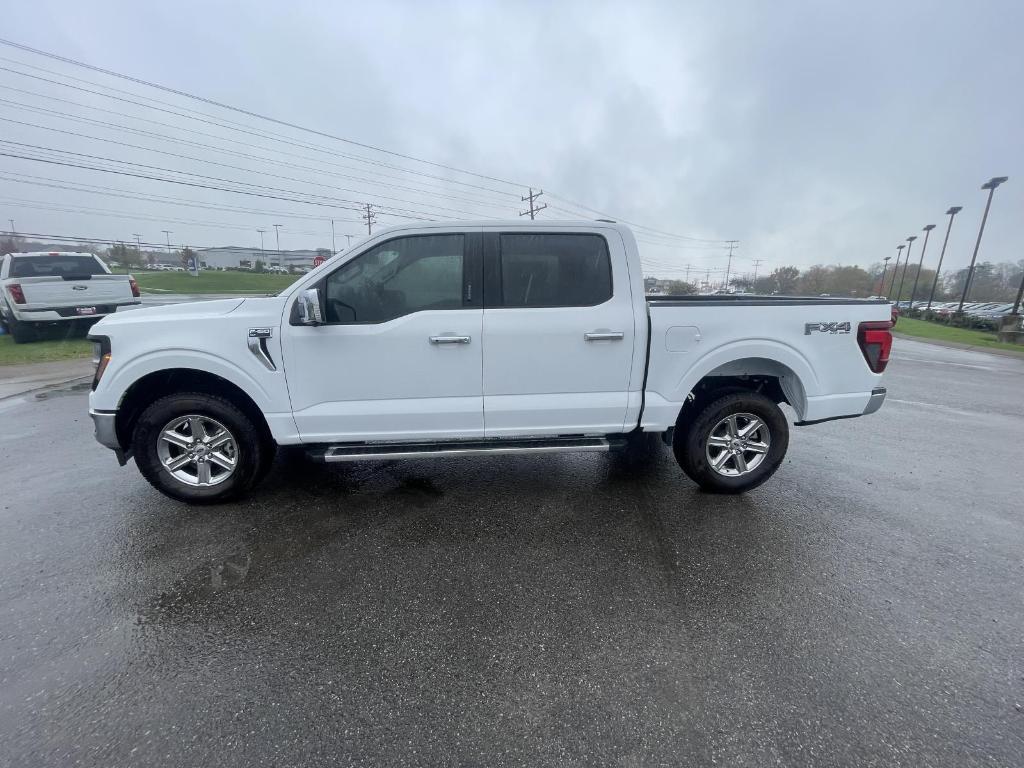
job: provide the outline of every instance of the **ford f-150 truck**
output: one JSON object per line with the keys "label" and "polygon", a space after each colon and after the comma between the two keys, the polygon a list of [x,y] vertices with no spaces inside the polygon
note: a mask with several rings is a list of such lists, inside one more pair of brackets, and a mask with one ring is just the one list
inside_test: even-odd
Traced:
{"label": "ford f-150 truck", "polygon": [[148,481],[170,497],[192,502],[219,501],[242,493],[266,474],[277,446],[300,445],[316,460],[334,462],[491,454],[628,450],[661,435],[688,476],[709,491],[735,493],[754,488],[775,473],[789,445],[789,420],[779,405],[791,405],[798,426],[878,411],[886,395],[881,380],[891,349],[890,306],[884,301],[746,296],[645,297],[639,251],[629,228],[612,222],[552,223],[529,222],[420,225],[383,230],[350,252],[333,257],[275,297],[219,300],[145,309],[109,316],[92,328],[97,367],[89,403],[98,441],[115,451],[122,465],[132,456]]}
{"label": "ford f-150 truck", "polygon": [[79,252],[32,252],[7,254],[0,259],[0,318],[17,344],[34,340],[40,328],[47,325],[86,326],[124,306],[140,304],[138,285],[130,275],[112,275],[109,269],[95,254]]}

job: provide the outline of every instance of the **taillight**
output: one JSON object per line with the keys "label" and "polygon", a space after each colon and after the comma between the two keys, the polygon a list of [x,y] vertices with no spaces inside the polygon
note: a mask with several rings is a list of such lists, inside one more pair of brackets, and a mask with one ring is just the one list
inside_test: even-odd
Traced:
{"label": "taillight", "polygon": [[26,302],[22,287],[17,283],[12,283],[7,286],[8,291],[13,300],[17,304],[25,304]]}
{"label": "taillight", "polygon": [[866,321],[859,324],[857,337],[859,346],[870,369],[875,373],[882,373],[885,369],[890,357],[892,344],[891,321]]}
{"label": "taillight", "polygon": [[140,297],[140,292],[139,287],[134,277],[130,276],[129,275],[129,279],[132,296],[138,298]]}

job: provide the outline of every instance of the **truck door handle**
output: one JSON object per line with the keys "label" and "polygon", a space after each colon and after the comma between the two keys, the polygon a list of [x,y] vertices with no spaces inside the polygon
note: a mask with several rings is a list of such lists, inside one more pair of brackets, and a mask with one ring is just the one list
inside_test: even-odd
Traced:
{"label": "truck door handle", "polygon": [[444,335],[438,336],[430,336],[429,339],[430,343],[435,344],[468,344],[472,341],[470,336]]}
{"label": "truck door handle", "polygon": [[588,332],[583,335],[586,341],[607,341],[624,340],[624,332]]}

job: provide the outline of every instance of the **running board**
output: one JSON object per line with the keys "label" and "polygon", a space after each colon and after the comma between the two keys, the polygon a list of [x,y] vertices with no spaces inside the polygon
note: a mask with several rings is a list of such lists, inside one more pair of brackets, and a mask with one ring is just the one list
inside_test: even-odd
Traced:
{"label": "running board", "polygon": [[607,452],[618,446],[623,441],[601,437],[579,437],[561,438],[475,440],[455,441],[332,445],[309,452],[311,457],[327,463],[483,455],[538,454],[561,452]]}

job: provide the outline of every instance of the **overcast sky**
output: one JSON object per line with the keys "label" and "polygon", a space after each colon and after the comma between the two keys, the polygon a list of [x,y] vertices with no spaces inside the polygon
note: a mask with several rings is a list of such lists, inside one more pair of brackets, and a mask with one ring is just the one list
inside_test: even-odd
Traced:
{"label": "overcast sky", "polygon": [[[330,217],[335,217],[339,249],[363,230],[349,200],[382,204],[380,223],[400,223],[397,209],[430,217],[515,217],[528,184],[544,189],[553,208],[570,201],[666,232],[711,240],[738,239],[739,271],[762,259],[762,270],[786,264],[875,263],[927,223],[943,226],[946,207],[963,204],[946,254],[950,268],[967,264],[985,201],[979,185],[995,174],[1012,177],[996,194],[981,258],[1009,262],[1024,258],[1024,95],[1024,5],[1016,0],[971,3],[933,2],[481,3],[172,3],[33,2],[7,3],[1,37],[345,138],[500,179],[485,180],[284,128],[0,45],[0,66],[36,76],[0,71],[0,139],[0,151],[201,183],[271,187],[306,202],[263,198],[0,156],[0,227],[13,217],[18,231],[162,242],[167,228],[173,243],[258,245],[262,227],[270,249],[279,222],[283,248],[330,247]],[[666,274],[686,264],[723,267],[723,251],[647,232],[641,245],[650,273]],[[46,82],[39,77],[118,96],[287,138],[288,144]],[[928,262],[937,258],[941,237],[932,237]],[[566,213],[549,209],[541,216],[566,219]]]}

